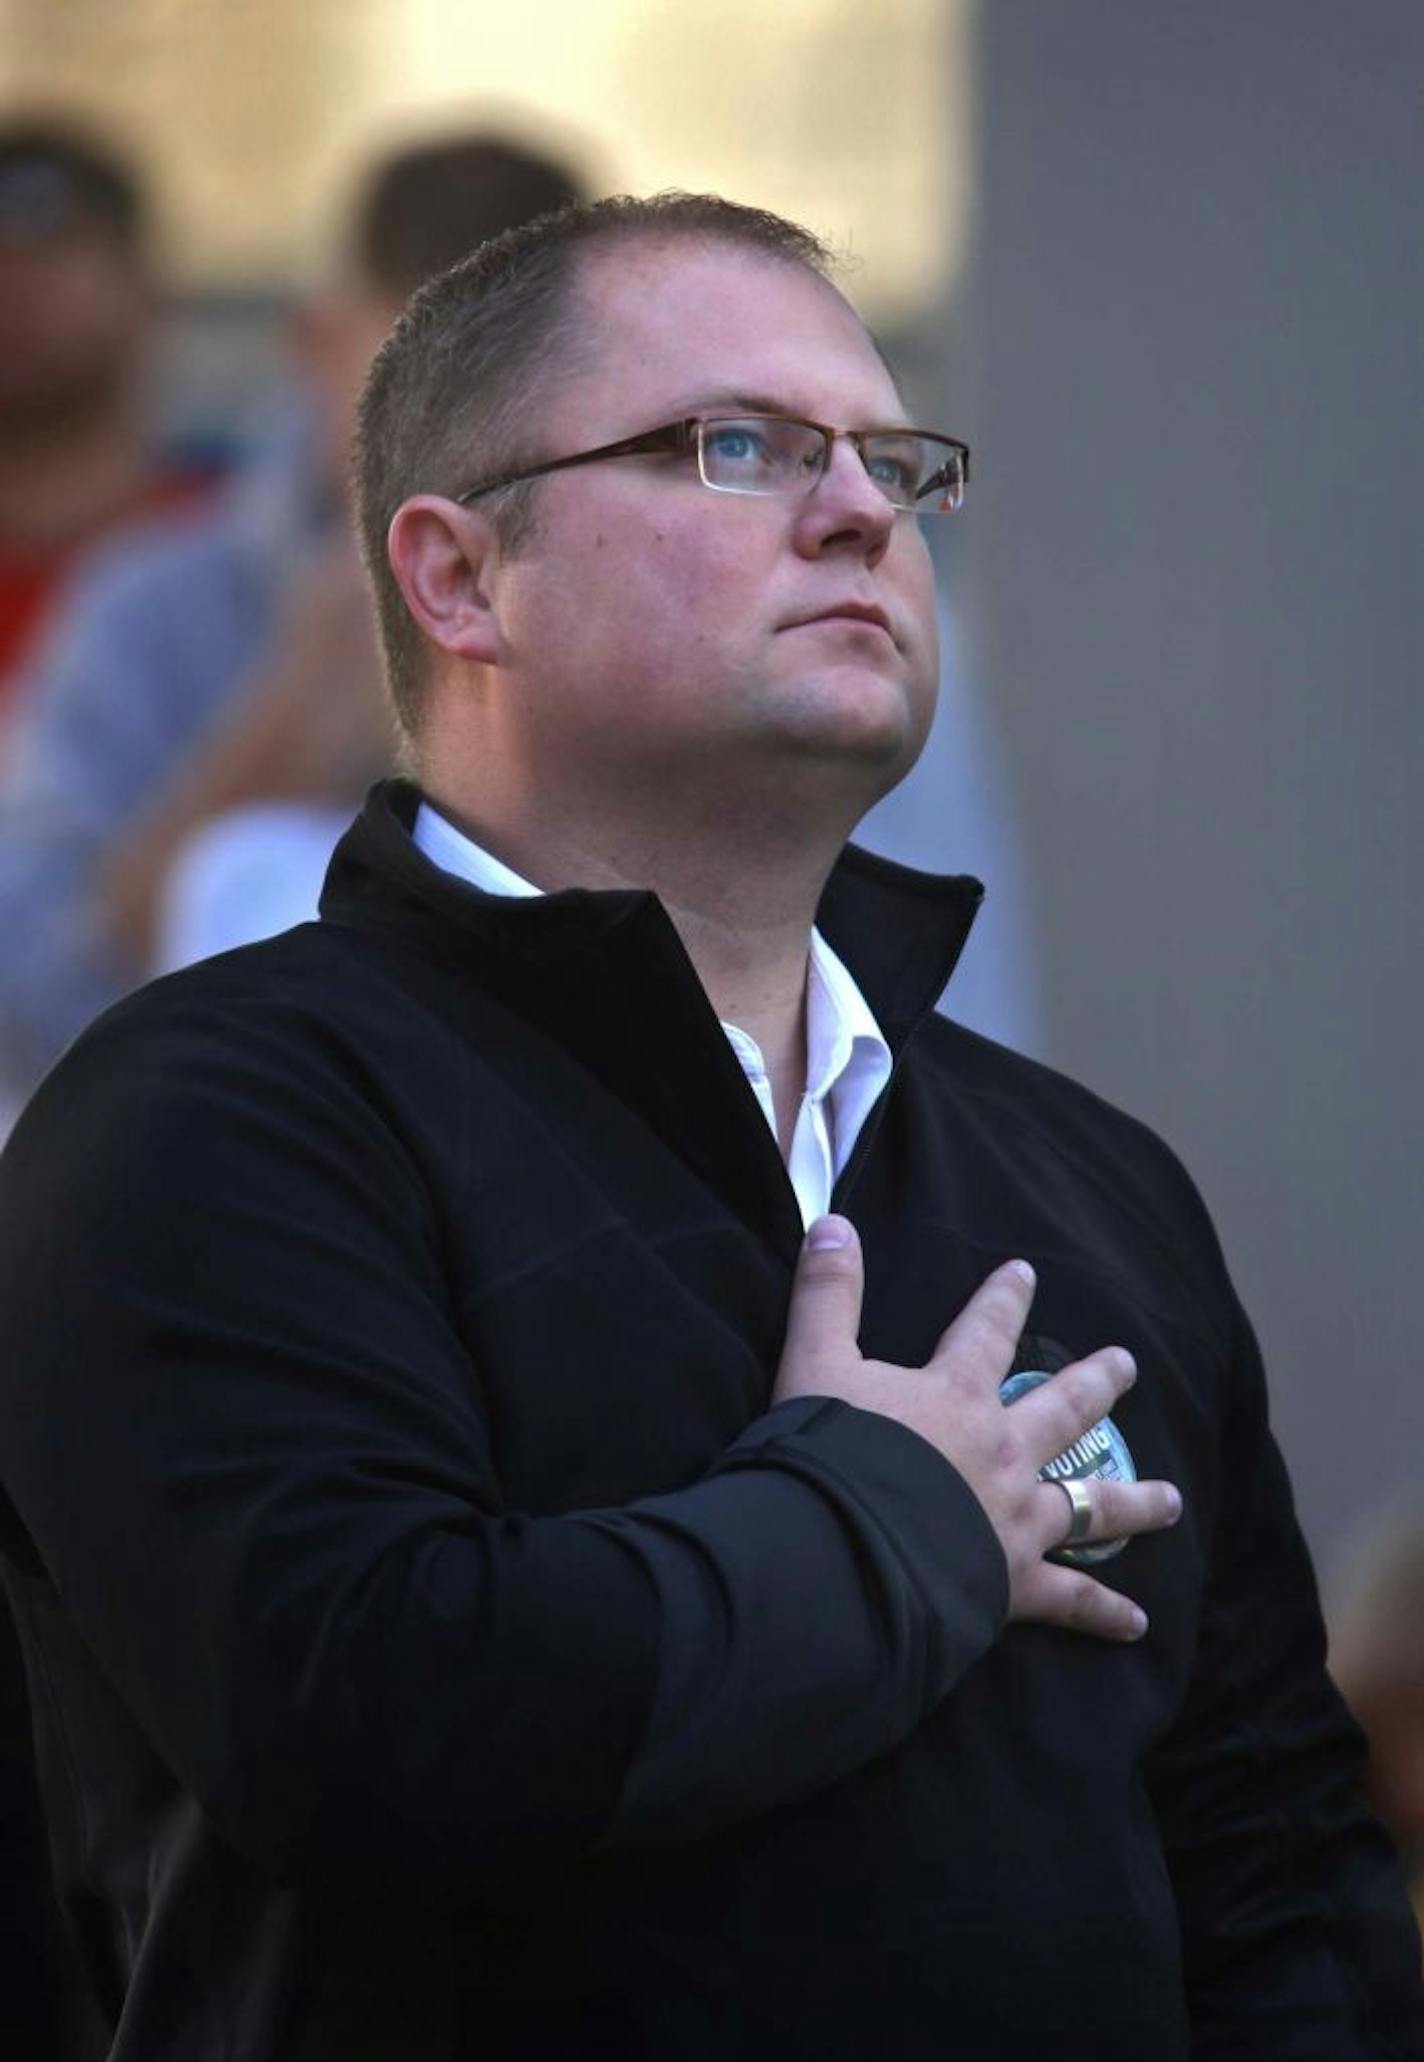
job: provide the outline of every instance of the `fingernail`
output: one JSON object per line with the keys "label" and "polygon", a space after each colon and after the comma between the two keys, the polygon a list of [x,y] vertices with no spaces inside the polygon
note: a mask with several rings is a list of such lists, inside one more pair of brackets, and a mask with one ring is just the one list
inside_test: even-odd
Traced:
{"label": "fingernail", "polygon": [[1013,1259],[1007,1264],[1008,1270],[1013,1273],[1027,1285],[1032,1288],[1036,1283],[1036,1275],[1032,1266],[1025,1259]]}
{"label": "fingernail", "polygon": [[1114,1349],[1120,1368],[1125,1375],[1129,1385],[1136,1381],[1137,1375],[1137,1366],[1133,1355],[1126,1349],[1118,1347]]}
{"label": "fingernail", "polygon": [[1169,1485],[1166,1499],[1168,1515],[1167,1523],[1175,1523],[1181,1517],[1183,1506],[1181,1495],[1174,1487]]}
{"label": "fingernail", "polygon": [[843,1248],[849,1243],[851,1228],[847,1220],[837,1216],[823,1216],[813,1223],[806,1236],[805,1245],[808,1250],[816,1251]]}
{"label": "fingernail", "polygon": [[1134,1607],[1129,1622],[1129,1638],[1135,1640],[1140,1639],[1145,1633],[1148,1626],[1148,1620],[1146,1614],[1140,1608]]}

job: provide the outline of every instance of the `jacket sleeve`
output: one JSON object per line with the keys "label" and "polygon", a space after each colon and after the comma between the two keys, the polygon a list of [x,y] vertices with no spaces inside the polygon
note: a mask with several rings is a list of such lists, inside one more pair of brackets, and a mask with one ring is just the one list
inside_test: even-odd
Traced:
{"label": "jacket sleeve", "polygon": [[1180,1908],[1185,1973],[1196,2062],[1373,2062],[1424,2055],[1418,1940],[1389,1843],[1361,1800],[1362,1741],[1325,1671],[1324,1637],[1311,1562],[1297,1524],[1284,1465],[1268,1426],[1263,1370],[1249,1323],[1231,1296],[1235,1348],[1219,1413],[1218,1503],[1192,1683],[1180,1720],[1155,1756],[1148,1776]]}
{"label": "jacket sleeve", "polygon": [[442,1237],[417,1166],[353,1067],[281,1027],[281,1012],[173,1033],[151,990],[107,1017],[48,1079],[0,1161],[0,1451],[13,1510],[83,1639],[166,1765],[249,1860],[285,1880],[452,1895],[562,1867],[597,1848],[689,1838],[812,1791],[896,1743],[998,1634],[1007,1608],[1007,1571],[987,1519],[952,1469],[905,1427],[831,1403],[798,1400],[755,1420],[703,1480],[625,1508],[532,1518],[501,1506],[496,1447],[441,1270]]}

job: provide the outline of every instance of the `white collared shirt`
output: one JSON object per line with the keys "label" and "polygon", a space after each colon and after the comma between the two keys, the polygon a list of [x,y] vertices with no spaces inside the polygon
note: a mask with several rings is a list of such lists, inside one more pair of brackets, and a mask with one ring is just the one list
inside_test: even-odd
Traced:
{"label": "white collared shirt", "polygon": [[[892,1064],[888,1043],[852,975],[814,926],[810,936],[806,999],[806,1084],[792,1139],[787,1170],[806,1226],[828,1209],[833,1185],[847,1162],[866,1119],[889,1078]],[[542,892],[464,834],[428,803],[420,804],[413,831],[414,843],[434,864],[492,895],[535,896]],[[775,1134],[776,1114],[764,1057],[755,1040],[733,1023],[721,1024],[766,1120]]]}

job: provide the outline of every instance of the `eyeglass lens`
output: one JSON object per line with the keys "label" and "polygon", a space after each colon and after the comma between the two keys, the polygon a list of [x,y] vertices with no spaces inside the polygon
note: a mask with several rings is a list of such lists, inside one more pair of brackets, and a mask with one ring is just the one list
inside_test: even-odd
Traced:
{"label": "eyeglass lens", "polygon": [[[809,488],[826,468],[830,451],[825,433],[810,425],[773,416],[707,420],[698,426],[699,464],[704,483],[718,490],[750,494],[779,494]],[[955,446],[929,436],[891,431],[855,436],[867,472],[895,508],[924,513],[952,513],[962,504],[964,480],[962,455]]]}

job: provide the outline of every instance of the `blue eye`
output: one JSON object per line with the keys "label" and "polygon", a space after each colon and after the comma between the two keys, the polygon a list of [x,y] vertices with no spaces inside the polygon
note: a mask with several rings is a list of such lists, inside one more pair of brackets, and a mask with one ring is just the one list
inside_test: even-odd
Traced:
{"label": "blue eye", "polygon": [[707,484],[743,493],[779,493],[812,484],[822,468],[824,449],[820,432],[799,422],[773,416],[715,419],[702,425],[702,472]]}
{"label": "blue eye", "polygon": [[704,433],[704,448],[709,459],[719,466],[751,468],[771,464],[772,458],[766,437],[747,423],[708,426]]}
{"label": "blue eye", "polygon": [[891,439],[877,437],[867,440],[865,454],[866,469],[870,476],[894,502],[912,505],[927,469],[923,447],[918,439]]}
{"label": "blue eye", "polygon": [[871,478],[893,493],[913,495],[918,481],[918,469],[907,466],[903,461],[875,459],[868,468]]}

